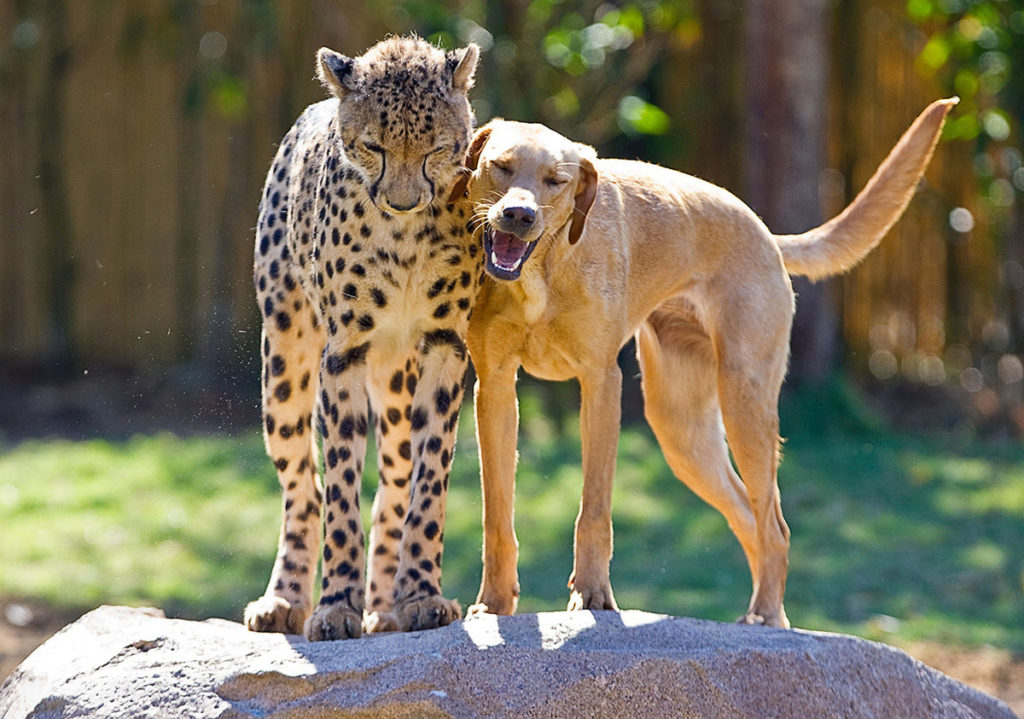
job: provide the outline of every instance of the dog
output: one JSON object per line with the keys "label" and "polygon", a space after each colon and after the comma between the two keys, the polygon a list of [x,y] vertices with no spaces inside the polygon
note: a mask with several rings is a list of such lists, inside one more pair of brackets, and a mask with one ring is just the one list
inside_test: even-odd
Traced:
{"label": "dog", "polygon": [[723,515],[742,546],[752,575],[753,593],[741,623],[789,627],[783,603],[788,568],[789,530],[782,513],[776,475],[779,458],[778,394],[786,372],[794,299],[789,275],[822,278],[844,272],[860,261],[899,219],[930,159],[946,116],[957,99],[932,102],[913,123],[855,200],[837,217],[801,235],[773,235],[755,213],[728,191],[689,175],[643,162],[597,158],[596,152],[541,125],[495,120],[477,131],[468,151],[464,173],[451,196],[469,195],[485,252],[487,274],[470,321],[467,342],[476,371],[475,412],[483,491],[483,576],[473,613],[513,614],[519,594],[513,512],[518,414],[515,382],[519,367],[545,380],[578,379],[581,388],[582,496],[576,524],[568,609],[617,609],[609,577],[612,542],[611,496],[620,426],[621,375],[616,356],[631,336],[636,338],[646,417],[674,474]]}

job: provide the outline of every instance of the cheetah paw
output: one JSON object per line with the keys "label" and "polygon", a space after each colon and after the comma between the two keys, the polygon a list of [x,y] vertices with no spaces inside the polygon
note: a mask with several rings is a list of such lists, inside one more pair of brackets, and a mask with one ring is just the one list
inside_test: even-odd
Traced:
{"label": "cheetah paw", "polygon": [[407,599],[397,602],[394,611],[400,631],[414,631],[445,626],[462,617],[461,608],[457,601],[446,599],[439,595]]}
{"label": "cheetah paw", "polygon": [[301,605],[296,605],[281,597],[270,595],[265,595],[249,603],[246,607],[244,613],[244,623],[249,630],[259,632],[280,632],[292,634],[301,634],[309,612],[309,607]]}
{"label": "cheetah paw", "polygon": [[337,606],[320,606],[306,622],[304,633],[309,641],[325,641],[358,638],[362,636],[362,614],[347,607]]}

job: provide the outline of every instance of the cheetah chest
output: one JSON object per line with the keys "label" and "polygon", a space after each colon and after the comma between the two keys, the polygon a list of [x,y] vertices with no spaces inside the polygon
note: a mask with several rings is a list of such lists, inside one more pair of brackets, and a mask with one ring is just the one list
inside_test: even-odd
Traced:
{"label": "cheetah chest", "polygon": [[411,216],[395,216],[380,212],[367,200],[358,198],[346,214],[357,222],[345,222],[328,212],[311,255],[310,282],[322,320],[330,336],[348,331],[373,332],[379,341],[407,348],[430,328],[455,326],[464,321],[472,304],[478,280],[477,251],[459,213],[466,214],[462,207],[433,207]]}

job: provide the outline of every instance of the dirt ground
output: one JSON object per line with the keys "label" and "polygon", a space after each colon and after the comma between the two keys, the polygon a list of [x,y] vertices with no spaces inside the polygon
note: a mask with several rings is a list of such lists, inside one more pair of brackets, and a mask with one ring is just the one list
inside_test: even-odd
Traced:
{"label": "dirt ground", "polygon": [[[917,643],[902,648],[921,661],[953,677],[1002,699],[1020,716],[1024,718],[1024,658],[1014,657],[1007,651],[989,647],[970,649],[951,647],[928,643]],[[77,618],[77,614],[55,609],[39,602],[0,600],[0,683],[39,645],[68,623]]]}
{"label": "dirt ground", "polygon": [[79,614],[55,609],[42,603],[0,599],[0,681],[6,678],[33,650],[65,625],[76,619]]}
{"label": "dirt ground", "polygon": [[992,647],[970,648],[951,647],[932,643],[919,642],[899,647],[917,659],[967,684],[975,687],[1001,699],[1020,717],[1024,717],[1024,657],[1015,657],[1007,651]]}

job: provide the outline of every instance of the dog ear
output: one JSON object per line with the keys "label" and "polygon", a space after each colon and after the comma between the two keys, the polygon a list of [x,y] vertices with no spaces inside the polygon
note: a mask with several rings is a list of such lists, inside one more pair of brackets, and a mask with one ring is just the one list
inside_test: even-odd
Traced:
{"label": "dog ear", "polygon": [[580,176],[575,197],[573,215],[568,237],[570,244],[575,244],[579,239],[583,231],[588,214],[596,196],[598,181],[598,174],[591,160],[586,158],[580,158],[579,169]]}
{"label": "dog ear", "polygon": [[492,127],[486,126],[477,131],[473,138],[465,156],[464,165],[459,171],[459,175],[449,195],[447,202],[451,204],[464,197],[467,193],[469,181],[473,172],[477,169],[480,154],[491,133]]}

